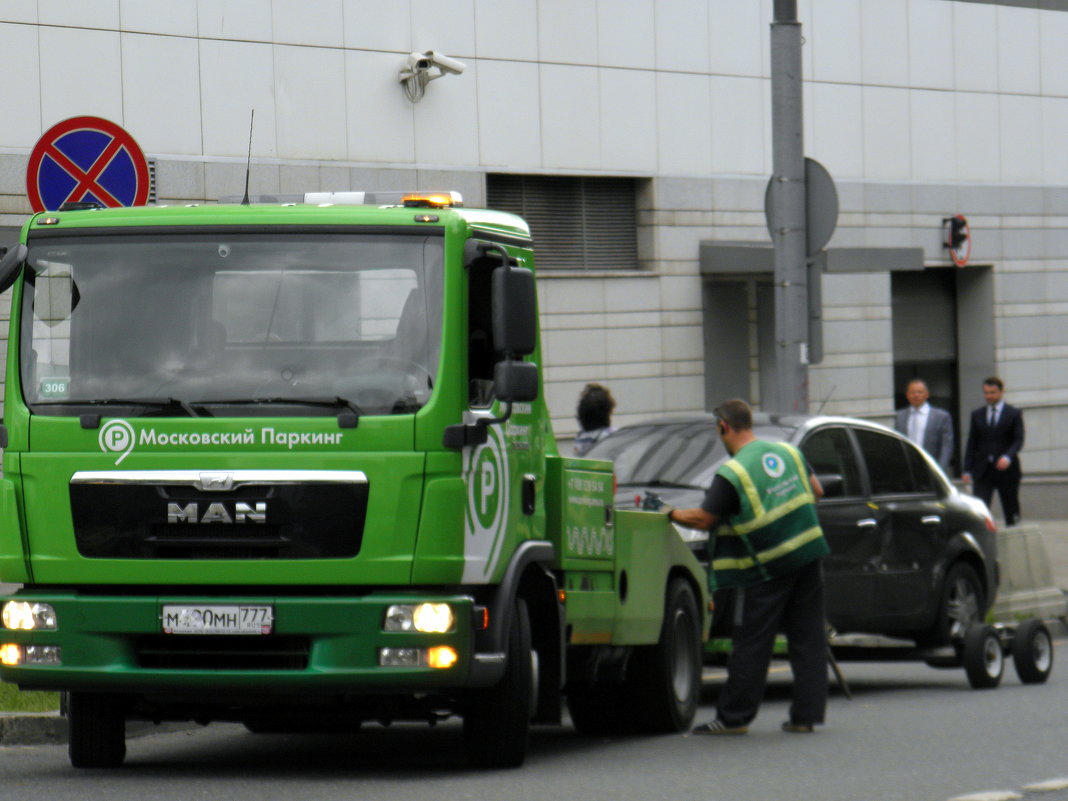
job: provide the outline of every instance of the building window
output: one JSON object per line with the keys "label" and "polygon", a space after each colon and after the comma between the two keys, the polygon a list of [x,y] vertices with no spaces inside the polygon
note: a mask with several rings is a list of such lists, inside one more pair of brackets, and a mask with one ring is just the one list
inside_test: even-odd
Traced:
{"label": "building window", "polygon": [[519,214],[530,224],[538,268],[569,270],[633,270],[638,268],[636,225],[636,180],[626,178],[615,178],[487,174],[487,207]]}

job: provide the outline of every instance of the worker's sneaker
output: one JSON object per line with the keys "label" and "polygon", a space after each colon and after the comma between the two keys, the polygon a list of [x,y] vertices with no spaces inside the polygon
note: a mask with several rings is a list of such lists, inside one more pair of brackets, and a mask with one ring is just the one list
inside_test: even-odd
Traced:
{"label": "worker's sneaker", "polygon": [[785,732],[792,733],[814,733],[815,729],[813,724],[801,723],[796,723],[788,720],[783,722],[781,729]]}
{"label": "worker's sneaker", "polygon": [[718,719],[716,719],[707,723],[699,725],[692,730],[694,734],[721,735],[743,735],[747,733],[748,727],[744,725],[734,726],[729,725]]}

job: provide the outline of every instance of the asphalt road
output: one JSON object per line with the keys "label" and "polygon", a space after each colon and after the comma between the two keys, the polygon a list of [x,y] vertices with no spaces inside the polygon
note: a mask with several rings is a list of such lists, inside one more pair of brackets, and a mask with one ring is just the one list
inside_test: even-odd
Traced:
{"label": "asphalt road", "polygon": [[[833,695],[827,726],[814,735],[791,735],[778,731],[788,704],[789,672],[776,666],[763,711],[747,736],[727,738],[679,735],[639,738],[581,738],[568,728],[537,727],[525,767],[509,771],[475,771],[462,764],[459,726],[448,722],[433,730],[423,726],[368,727],[349,735],[250,735],[241,726],[221,725],[130,739],[126,766],[116,771],[75,771],[69,767],[64,746],[0,747],[0,800],[40,798],[77,801],[224,799],[242,801],[364,799],[530,801],[648,801],[652,799],[700,799],[704,801],[931,801],[972,796],[992,800],[1022,796],[1049,801],[1068,800],[1068,788],[1034,795],[1023,787],[1068,777],[1068,667],[1058,661],[1048,684],[1022,686],[1009,665],[1001,689],[972,691],[961,670],[935,670],[920,664],[845,663],[854,699]],[[698,720],[711,718],[719,679],[711,678]]]}

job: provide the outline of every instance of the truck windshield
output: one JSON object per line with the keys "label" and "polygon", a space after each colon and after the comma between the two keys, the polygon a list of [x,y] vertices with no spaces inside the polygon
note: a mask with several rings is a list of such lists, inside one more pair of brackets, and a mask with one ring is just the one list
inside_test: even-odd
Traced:
{"label": "truck windshield", "polygon": [[442,306],[443,238],[435,235],[232,232],[200,228],[196,233],[107,235],[31,240],[21,322],[21,375],[25,398],[37,414],[77,414],[77,406],[110,403],[141,407],[141,414],[174,414],[176,409],[200,409],[210,415],[300,415],[337,413],[321,400],[330,397],[370,415],[406,414],[425,406],[434,387],[438,363]]}

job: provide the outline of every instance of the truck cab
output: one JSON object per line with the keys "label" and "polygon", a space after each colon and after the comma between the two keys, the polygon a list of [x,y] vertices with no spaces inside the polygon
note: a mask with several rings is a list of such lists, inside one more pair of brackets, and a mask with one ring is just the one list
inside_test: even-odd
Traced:
{"label": "truck cab", "polygon": [[324,202],[42,212],[26,222],[21,243],[0,263],[0,285],[13,291],[3,429],[3,478],[0,482],[0,579],[23,587],[1,603],[0,677],[25,687],[69,692],[71,763],[90,768],[122,762],[126,718],[237,720],[256,730],[287,725],[462,716],[469,756],[478,764],[519,765],[531,720],[558,721],[565,694],[576,718],[604,719],[591,700],[649,673],[666,619],[686,646],[669,666],[673,701],[660,691],[658,726],[682,727],[695,709],[700,639],[707,630],[707,597],[700,568],[659,515],[612,512],[612,466],[558,455],[541,386],[533,254],[527,225],[513,214],[464,208],[453,192],[390,198],[331,196]]}

